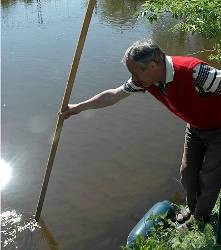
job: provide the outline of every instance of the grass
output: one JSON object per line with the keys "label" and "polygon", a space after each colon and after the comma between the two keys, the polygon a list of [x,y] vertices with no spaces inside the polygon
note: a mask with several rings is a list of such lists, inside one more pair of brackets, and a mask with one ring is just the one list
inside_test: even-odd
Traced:
{"label": "grass", "polygon": [[[171,220],[161,216],[161,223],[156,224],[150,236],[147,240],[142,237],[138,236],[134,245],[133,248],[125,246],[121,246],[121,250],[221,250],[221,246],[216,246],[216,233],[218,214],[219,205],[221,194],[213,210],[210,222],[205,225],[199,222],[194,222],[190,230],[189,230],[183,234],[178,233],[176,229],[177,223]],[[181,209],[182,206],[177,206],[178,209]]]}

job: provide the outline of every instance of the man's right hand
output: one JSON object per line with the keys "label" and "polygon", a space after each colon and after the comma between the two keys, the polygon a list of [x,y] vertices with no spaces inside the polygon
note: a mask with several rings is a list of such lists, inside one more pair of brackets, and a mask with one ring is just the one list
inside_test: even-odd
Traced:
{"label": "man's right hand", "polygon": [[64,119],[68,119],[70,116],[80,113],[81,111],[79,107],[79,104],[68,104],[68,106],[63,112],[61,111],[58,113],[59,115],[60,116],[64,118]]}

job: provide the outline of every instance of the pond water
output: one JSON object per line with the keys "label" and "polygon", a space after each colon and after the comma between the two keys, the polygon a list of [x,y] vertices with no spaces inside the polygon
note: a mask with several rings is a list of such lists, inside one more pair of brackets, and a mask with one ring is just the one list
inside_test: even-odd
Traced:
{"label": "pond water", "polygon": [[[117,249],[126,242],[127,235],[140,218],[152,205],[160,200],[173,199],[177,192],[183,192],[178,181],[183,144],[184,123],[177,118],[150,96],[146,94],[134,94],[113,107],[96,110],[87,111],[65,121],[42,212],[42,217],[59,249],[66,250],[104,249],[108,250]],[[2,158],[11,165],[12,173],[11,181],[2,189],[2,210],[13,209],[31,214],[35,212],[49,152],[57,115],[61,102],[74,52],[87,4],[86,0],[42,0],[30,1],[14,0],[8,1],[2,0],[2,120]],[[199,50],[210,48],[212,42],[203,40],[197,35],[191,36],[168,31],[173,22],[168,16],[163,17],[157,24],[151,25],[143,19],[136,20],[136,14],[144,1],[122,0],[98,0],[94,11],[70,102],[79,102],[103,90],[121,85],[129,78],[128,72],[120,62],[124,52],[130,44],[139,39],[152,37],[170,55],[190,54]],[[206,54],[197,55],[206,60]]]}

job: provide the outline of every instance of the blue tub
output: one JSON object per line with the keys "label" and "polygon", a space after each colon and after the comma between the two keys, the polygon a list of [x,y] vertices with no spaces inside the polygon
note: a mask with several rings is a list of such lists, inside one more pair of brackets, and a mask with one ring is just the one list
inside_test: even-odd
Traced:
{"label": "blue tub", "polygon": [[160,222],[160,218],[158,219],[150,219],[154,216],[158,216],[166,214],[166,217],[169,218],[173,218],[175,215],[175,210],[173,206],[169,201],[165,200],[155,204],[143,217],[136,225],[132,230],[129,235],[127,239],[127,246],[133,246],[138,235],[140,235],[146,238],[149,236],[155,224]]}

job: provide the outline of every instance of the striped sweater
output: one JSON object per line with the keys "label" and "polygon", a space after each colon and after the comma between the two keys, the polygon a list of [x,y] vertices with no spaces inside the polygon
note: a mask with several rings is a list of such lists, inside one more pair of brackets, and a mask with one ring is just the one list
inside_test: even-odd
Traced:
{"label": "striped sweater", "polygon": [[[202,96],[207,95],[211,93],[218,95],[221,95],[221,70],[215,68],[208,65],[201,63],[203,64],[198,64],[193,70],[193,77],[195,88],[198,94]],[[166,84],[172,80],[173,74],[174,73],[173,64],[170,56],[166,56],[166,73],[167,77],[166,82],[165,84],[155,83],[155,85],[159,87],[162,91],[166,86]],[[123,90],[128,93],[142,92],[146,92],[143,88],[135,86],[130,77],[130,79],[123,84],[122,87]]]}

